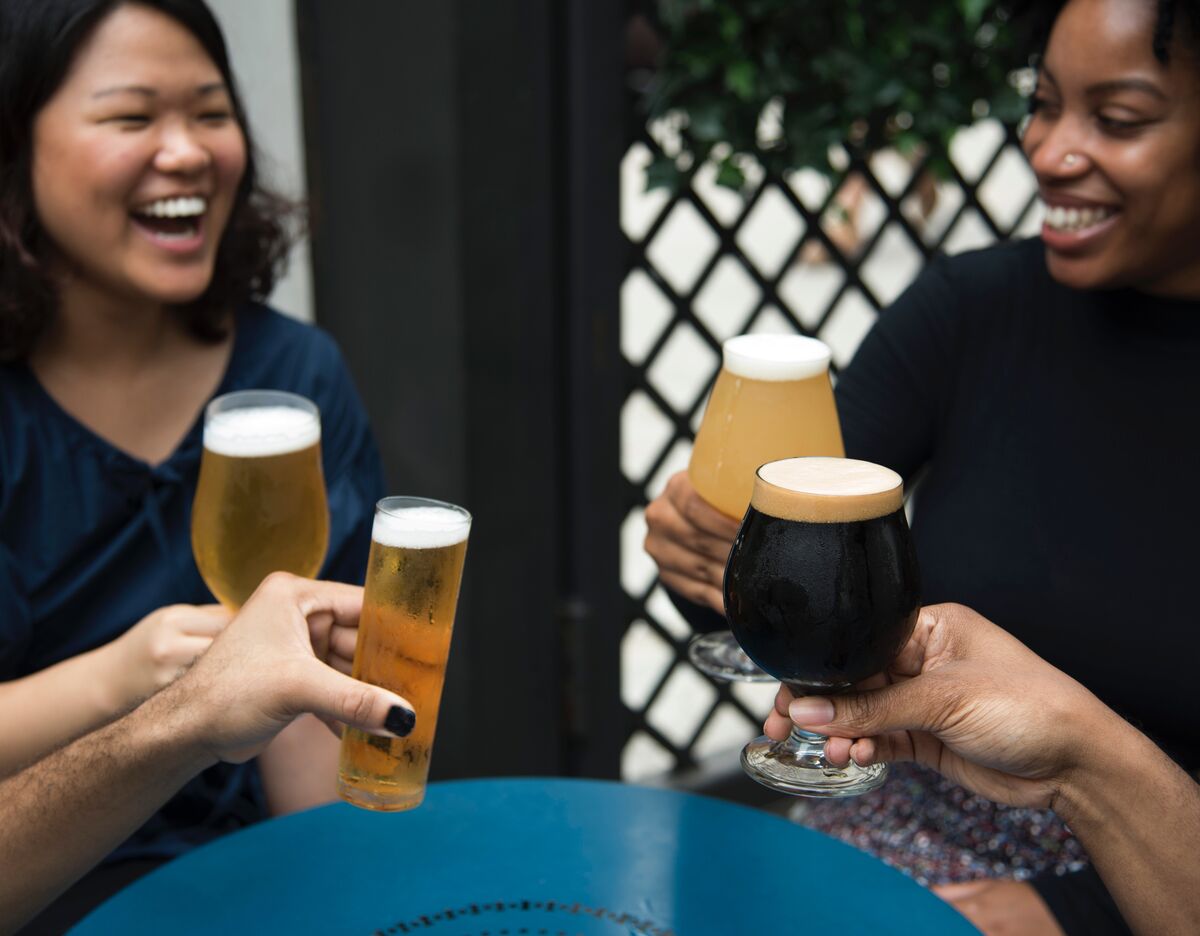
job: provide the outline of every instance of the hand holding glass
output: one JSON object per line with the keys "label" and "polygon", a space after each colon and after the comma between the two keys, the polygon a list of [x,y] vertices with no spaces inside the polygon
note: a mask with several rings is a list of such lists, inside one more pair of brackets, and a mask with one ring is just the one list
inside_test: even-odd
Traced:
{"label": "hand holding glass", "polygon": [[[738,642],[754,662],[799,695],[838,693],[886,669],[910,637],[920,609],[918,561],[904,512],[902,480],[893,470],[850,458],[792,458],[763,465],[757,473],[751,503],[730,554],[724,580],[725,609]],[[824,756],[825,737],[795,728],[783,743],[762,736],[742,750],[743,769],[758,782],[783,793],[827,797],[858,795],[884,783],[886,765],[835,767]]]}

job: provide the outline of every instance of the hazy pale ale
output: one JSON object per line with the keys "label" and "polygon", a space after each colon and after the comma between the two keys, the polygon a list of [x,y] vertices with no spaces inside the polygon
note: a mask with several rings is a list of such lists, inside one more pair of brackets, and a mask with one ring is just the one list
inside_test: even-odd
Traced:
{"label": "hazy pale ale", "polygon": [[225,395],[213,401],[206,412],[202,461],[192,516],[192,548],[201,576],[219,601],[231,608],[239,608],[269,573],[279,570],[310,577],[318,572],[328,547],[329,521],[321,459],[319,414],[315,405],[302,397],[283,392],[251,390]]}
{"label": "hazy pale ale", "polygon": [[715,384],[695,441],[688,469],[691,481],[704,500],[731,517],[741,518],[749,504],[757,467],[767,462],[793,456],[842,456],[844,449],[829,375],[830,349],[822,341],[798,335],[742,335],[723,342],[723,366]]}
{"label": "hazy pale ale", "polygon": [[352,675],[357,679],[395,691],[409,701],[417,715],[414,730],[407,738],[378,737],[350,728],[343,734],[339,774],[339,795],[350,803],[372,809],[394,811],[413,808],[423,801],[471,520],[469,513],[453,505],[417,498],[392,497],[380,501],[376,511]]}

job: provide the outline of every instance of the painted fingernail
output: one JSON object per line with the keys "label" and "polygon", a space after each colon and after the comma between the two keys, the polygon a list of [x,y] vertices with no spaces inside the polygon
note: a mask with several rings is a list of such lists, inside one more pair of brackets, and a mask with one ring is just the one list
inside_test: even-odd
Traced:
{"label": "painted fingernail", "polygon": [[398,737],[406,737],[412,732],[416,720],[416,716],[413,710],[401,706],[395,705],[390,707],[384,722],[384,726],[389,732]]}
{"label": "painted fingernail", "polygon": [[835,715],[834,705],[829,700],[817,697],[801,697],[792,701],[788,708],[789,716],[797,725],[825,725],[832,721]]}

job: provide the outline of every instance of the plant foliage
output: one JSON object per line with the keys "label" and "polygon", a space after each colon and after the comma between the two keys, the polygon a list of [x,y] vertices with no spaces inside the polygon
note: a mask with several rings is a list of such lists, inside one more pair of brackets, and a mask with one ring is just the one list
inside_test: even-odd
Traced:
{"label": "plant foliage", "polygon": [[807,167],[830,171],[830,154],[844,146],[867,153],[890,145],[906,153],[923,144],[934,154],[929,168],[944,173],[946,148],[955,131],[988,113],[1004,121],[1017,121],[1026,109],[1013,74],[1022,64],[1022,37],[1009,27],[1007,5],[990,0],[658,0],[664,43],[660,69],[646,96],[650,119],[677,114],[684,128],[681,152],[657,156],[647,172],[647,187],[679,185],[686,168],[714,159],[719,183],[737,189],[745,184],[744,162],[752,157],[772,174]]}

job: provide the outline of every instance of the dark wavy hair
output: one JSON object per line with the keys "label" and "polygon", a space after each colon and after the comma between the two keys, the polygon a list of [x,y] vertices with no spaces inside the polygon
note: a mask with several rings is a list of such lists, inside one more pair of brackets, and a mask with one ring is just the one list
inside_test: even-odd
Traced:
{"label": "dark wavy hair", "polygon": [[297,206],[261,187],[256,169],[255,148],[219,26],[203,0],[0,0],[0,361],[25,358],[50,322],[57,308],[57,292],[47,266],[52,246],[38,219],[34,204],[31,173],[33,126],[37,114],[61,84],[80,46],[110,11],[133,2],[169,15],[195,36],[223,76],[246,144],[246,165],[216,257],[213,277],[206,291],[194,301],[177,307],[190,331],[200,340],[215,341],[224,336],[227,312],[249,298],[265,298],[281,274],[299,215]]}

